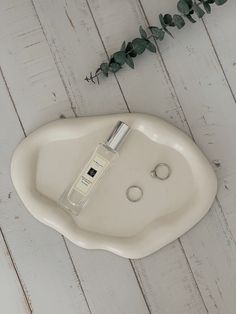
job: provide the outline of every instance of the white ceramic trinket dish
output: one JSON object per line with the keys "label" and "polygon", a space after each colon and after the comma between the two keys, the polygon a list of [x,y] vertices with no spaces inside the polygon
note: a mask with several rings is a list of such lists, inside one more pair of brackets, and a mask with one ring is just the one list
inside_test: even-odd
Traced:
{"label": "white ceramic trinket dish", "polygon": [[[104,249],[127,258],[140,258],[150,254],[176,239],[191,228],[207,213],[216,195],[217,183],[215,174],[211,166],[202,153],[190,138],[177,128],[154,116],[130,113],[103,116],[62,119],[48,124],[40,128],[27,137],[17,148],[12,158],[11,173],[12,179],[19,196],[30,213],[41,222],[53,228],[79,246],[90,249]],[[111,131],[118,120],[124,121],[131,129],[119,152],[120,156],[103,178],[93,194],[87,206],[76,216],[71,215],[57,205],[58,199],[71,181],[88,160],[97,144],[103,142]]]}

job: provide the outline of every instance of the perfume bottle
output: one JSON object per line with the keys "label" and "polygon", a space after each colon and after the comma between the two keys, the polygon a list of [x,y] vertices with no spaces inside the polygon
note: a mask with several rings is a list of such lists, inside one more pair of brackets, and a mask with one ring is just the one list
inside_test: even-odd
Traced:
{"label": "perfume bottle", "polygon": [[70,184],[62,195],[59,201],[59,205],[74,215],[78,215],[81,209],[86,206],[91,196],[99,182],[105,173],[111,166],[113,162],[117,159],[119,155],[117,150],[122,141],[125,137],[129,130],[129,126],[123,122],[119,121],[113,130],[106,142],[98,145],[95,150],[91,157],[82,170],[73,182],[74,183]]}

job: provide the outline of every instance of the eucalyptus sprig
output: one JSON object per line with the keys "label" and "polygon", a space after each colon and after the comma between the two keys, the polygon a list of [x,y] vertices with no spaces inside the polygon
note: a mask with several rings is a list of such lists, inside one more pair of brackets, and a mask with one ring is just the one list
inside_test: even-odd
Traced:
{"label": "eucalyptus sprig", "polygon": [[133,59],[139,55],[143,54],[145,50],[147,50],[155,54],[157,50],[156,46],[158,41],[162,41],[167,33],[169,35],[173,38],[169,28],[173,28],[182,29],[185,25],[185,18],[192,23],[196,23],[196,18],[202,18],[205,13],[210,14],[211,12],[211,5],[214,4],[221,6],[229,0],[178,0],[177,6],[178,14],[170,15],[172,14],[159,14],[159,18],[160,26],[149,26],[145,31],[141,25],[139,29],[140,36],[127,43],[124,41],[121,46],[120,50],[111,55],[108,61],[101,63],[99,67],[94,74],[90,71],[90,75],[85,78],[86,81],[94,83],[99,82],[100,75],[108,77],[110,73],[115,73],[121,69],[126,64],[134,70],[134,63]]}

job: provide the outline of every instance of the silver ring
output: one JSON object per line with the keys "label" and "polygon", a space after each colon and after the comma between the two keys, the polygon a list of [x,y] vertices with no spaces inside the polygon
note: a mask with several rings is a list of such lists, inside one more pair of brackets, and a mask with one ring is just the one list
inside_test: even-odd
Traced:
{"label": "silver ring", "polygon": [[[129,201],[133,202],[137,202],[142,199],[143,195],[143,190],[138,186],[133,185],[133,186],[128,187],[126,191],[126,196]],[[134,194],[132,196],[132,193],[131,195],[132,189]],[[136,196],[135,194],[136,192]]]}
{"label": "silver ring", "polygon": [[[165,180],[169,178],[171,174],[171,169],[169,165],[165,163],[161,163],[157,164],[155,168],[151,171],[151,176],[154,178],[158,178],[160,180]],[[161,167],[165,167],[167,170],[167,174],[164,176],[160,176],[160,174],[158,174],[158,169],[159,171]]]}

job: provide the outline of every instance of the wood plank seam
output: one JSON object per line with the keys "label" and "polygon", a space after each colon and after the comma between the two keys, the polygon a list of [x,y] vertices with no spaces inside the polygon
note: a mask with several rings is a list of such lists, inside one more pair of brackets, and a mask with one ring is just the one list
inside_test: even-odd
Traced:
{"label": "wood plank seam", "polygon": [[[191,232],[189,237],[187,234],[187,238],[189,238],[190,241],[187,240],[187,245],[186,247],[185,239],[186,237],[184,237],[183,241],[186,251],[187,252],[190,259],[191,264],[194,270],[195,275],[198,280],[198,284],[201,283],[200,284],[201,289],[203,292],[204,286],[204,284],[202,288],[201,282],[201,279],[199,275],[196,271],[197,271],[194,266],[194,262],[196,263],[199,261],[195,259],[192,260],[191,255],[189,252],[188,243],[189,242],[190,247],[191,245],[191,241],[195,239],[197,244],[200,245],[200,243],[198,243],[198,236],[196,232],[195,234],[195,238],[194,236],[192,240]],[[166,57],[164,56],[164,59],[168,66],[168,71],[169,69],[172,77],[172,79],[175,85],[181,100],[181,103],[185,109],[185,103],[186,102],[182,101],[181,94],[181,89],[179,92],[178,86],[175,81],[175,76],[172,74],[174,74],[171,68],[171,63],[169,68],[168,59],[168,57],[166,61]],[[218,219],[218,224],[222,224],[223,230],[220,231],[227,233],[228,239],[230,236],[226,229],[223,218],[217,207],[217,211],[218,212],[214,211],[215,212],[214,216],[218,215],[219,221]],[[109,40],[113,41],[112,40],[112,38],[109,38],[108,43],[106,40],[107,37],[104,38],[104,35],[101,27],[103,26],[104,20],[102,22],[99,20],[96,21],[98,22],[99,30],[101,30],[101,32],[103,36],[104,41],[106,44],[107,49],[109,45]],[[59,51],[60,53],[60,46],[59,44],[59,48],[55,46],[57,48],[55,51],[54,46],[54,44],[53,37],[51,41],[49,36],[49,41],[51,44],[52,48],[54,51],[56,58]],[[100,3],[101,7],[100,13],[98,13],[98,19],[99,17],[101,18],[103,17],[103,13],[106,14],[106,10],[103,6],[103,1],[101,1]],[[47,28],[47,24],[44,23],[45,22],[47,23],[47,17],[45,21],[43,20],[42,20],[45,28],[46,27],[47,34],[49,33],[50,35],[50,25],[48,30]],[[68,85],[69,82],[67,81],[67,77],[64,75],[65,79],[65,81],[67,84],[68,88],[71,93],[70,88],[71,87],[73,90],[73,86],[69,86]],[[62,74],[68,74],[63,72],[66,67],[66,64],[61,68],[61,72]],[[203,34],[204,42],[206,46],[207,43],[207,39],[205,35]],[[209,223],[210,225],[211,223],[208,218],[213,214],[211,212],[210,214],[206,219]],[[211,57],[213,57],[212,55],[212,51],[210,47],[208,47]],[[214,276],[212,279],[207,277],[205,280],[209,279],[210,283],[214,278]],[[188,121],[193,121],[191,119],[191,114],[190,116],[189,115],[190,119],[188,117]],[[97,14],[95,10],[94,13],[94,14],[96,18],[97,19]],[[194,120],[193,123],[193,127],[191,123],[191,128],[192,126],[195,133],[194,126]],[[54,32],[54,37],[56,40],[57,33],[55,34]],[[54,12],[51,12],[52,15],[55,15],[55,9]],[[204,222],[200,225],[204,226],[206,225]],[[59,64],[60,67],[60,61],[57,57],[57,60],[59,60],[58,64]],[[198,249],[195,244],[195,251]],[[104,33],[108,36],[109,36],[109,31],[108,33]],[[188,111],[186,107],[186,114],[188,114]],[[92,8],[93,8],[92,3],[94,2],[90,2]],[[81,80],[80,76],[76,79]],[[204,272],[202,273],[199,274],[204,276]],[[205,282],[206,286],[208,284],[207,281]],[[119,32],[119,28],[117,28],[117,32]],[[149,8],[147,7],[144,9],[146,10]],[[198,136],[198,134],[196,131],[196,136]],[[224,237],[223,233],[222,235],[222,239]],[[210,252],[209,254],[209,258],[211,256]],[[108,4],[109,2],[104,1],[105,2]],[[173,0],[172,2],[172,8],[173,6]],[[165,8],[165,5],[162,1],[162,5],[163,3]],[[64,60],[62,56],[62,58],[64,64]],[[122,85],[122,78],[121,80],[120,80]],[[122,86],[122,87],[124,90],[126,89]],[[126,91],[125,93],[125,94],[127,98]],[[203,256],[200,256],[200,260],[202,257]],[[74,254],[74,260],[75,258],[76,254],[75,256]],[[145,4],[148,5],[148,2]],[[73,17],[76,19],[76,16]],[[204,101],[204,98],[201,100]],[[143,280],[143,277],[140,278]],[[73,19],[73,23],[75,23],[74,21]],[[62,42],[62,46],[63,48],[63,44]],[[226,207],[224,204],[224,208]],[[144,283],[145,285],[145,281],[144,279]],[[211,294],[210,297],[211,298],[212,298]],[[120,76],[118,76],[119,78],[120,79]],[[97,3],[99,3],[98,0]],[[58,29],[54,30],[57,31],[57,30]],[[66,52],[69,53],[69,51]],[[126,73],[123,74],[126,75]],[[78,80],[77,83],[79,83]],[[198,229],[198,228],[199,227],[195,228]],[[200,281],[199,283],[199,278],[200,280]],[[219,300],[218,300],[219,302],[221,301]],[[95,7],[96,9],[96,4]],[[122,7],[121,10],[122,12]],[[140,25],[140,20],[139,23]],[[121,36],[124,37],[126,36]],[[145,59],[144,62],[145,64]],[[213,102],[212,105],[214,104]],[[191,253],[191,248],[190,251]],[[134,24],[133,22],[132,24]],[[199,35],[201,35],[200,33]],[[121,39],[123,39],[122,37]],[[207,46],[209,46],[208,44]],[[162,54],[164,55],[164,53]],[[219,70],[218,72],[220,72]],[[182,83],[181,81],[180,83]],[[194,109],[193,107],[192,109]],[[213,244],[212,242],[211,244]],[[195,253],[197,253],[196,251]],[[207,253],[206,251],[205,253]],[[109,10],[108,11],[109,13]],[[50,18],[50,15],[49,16]],[[126,16],[127,18],[127,15]],[[88,16],[87,17],[88,19]],[[107,16],[106,17],[107,19]],[[106,22],[106,19],[105,20]],[[142,22],[142,19],[141,20]],[[131,29],[132,31],[132,28]],[[117,40],[116,41],[117,43]],[[147,62],[148,64],[148,61]],[[226,72],[227,74],[227,71]],[[137,74],[138,76],[138,73]],[[127,81],[126,82],[127,84]],[[178,81],[177,82],[178,84]],[[109,82],[108,83],[109,85]],[[187,88],[186,89],[187,91]],[[184,94],[184,91],[183,92]],[[213,224],[214,226],[214,223]],[[201,230],[201,227],[200,228]],[[194,231],[193,232],[194,234]],[[222,277],[223,279],[223,276]],[[208,295],[208,292],[207,293]]]}
{"label": "wood plank seam", "polygon": [[[38,13],[33,0],[30,0],[33,8],[35,12],[35,15],[38,21],[40,26],[49,48],[55,64],[58,74],[59,75],[66,92],[68,99],[70,103],[71,111],[72,109],[73,113],[75,116],[76,117],[78,116],[76,112],[76,109],[71,98],[69,91],[62,74],[58,66],[57,61],[49,43],[48,44],[47,35],[39,17]],[[63,64],[62,61],[61,64]]]}
{"label": "wood plank seam", "polygon": [[[3,13],[2,25],[10,24],[12,28],[2,26],[3,49],[1,53],[2,68],[21,119],[27,134],[44,123],[57,119],[60,112],[70,117],[72,112],[64,89],[58,74],[47,43],[40,28],[30,1],[26,1],[14,3],[14,9],[8,10],[8,1],[3,0],[9,14]],[[20,205],[18,198],[15,193],[12,201],[6,199],[7,203],[3,208],[3,222],[2,227],[12,251],[19,272],[27,290],[30,295],[34,310],[38,313],[74,313],[78,311],[82,313],[89,313],[88,309],[67,255],[61,241],[61,237],[53,230],[38,222]],[[72,254],[75,265],[86,291],[93,313],[148,313],[139,288],[127,260],[120,259],[115,255],[100,251],[96,253],[78,248],[68,241],[67,244]],[[18,142],[22,140],[23,136],[18,120],[5,88],[3,88],[4,115],[1,122],[3,133],[1,139],[2,156],[7,173],[3,171],[7,192],[12,188],[9,175],[10,157]],[[67,69],[65,65],[61,68],[60,59],[56,58],[74,103],[81,103],[76,92],[70,92],[74,81],[63,71]],[[19,34],[27,34],[37,24],[38,33],[17,40]],[[39,38],[42,44],[26,51],[24,47],[35,41]],[[112,77],[114,89],[119,93],[121,108],[126,111],[123,100],[117,87]],[[42,69],[51,70],[50,76],[41,75],[36,79],[31,80],[32,76],[36,77],[38,73],[43,73]],[[55,52],[53,43],[49,40],[56,57],[61,51],[59,47]],[[48,35],[47,22],[41,19]],[[92,267],[87,267],[86,263],[91,261]],[[18,286],[18,294],[22,297],[21,290]],[[103,269],[103,264],[107,263],[107,269]],[[20,212],[20,217],[15,215],[16,211]],[[5,122],[7,131],[8,135],[4,131]],[[5,183],[3,194],[5,202]],[[107,271],[111,274],[104,278]],[[14,280],[15,274],[12,270],[12,276]],[[14,283],[19,286],[17,278]],[[11,313],[19,313],[16,309]],[[62,27],[68,21],[64,20]],[[97,33],[93,30],[95,37]],[[5,290],[11,292],[10,288]],[[118,268],[118,272],[114,271]]]}
{"label": "wood plank seam", "polygon": [[[159,46],[156,39],[154,38],[157,48],[157,52],[159,55],[164,69],[163,74],[166,75],[169,81],[174,93],[174,95],[177,101],[177,103],[179,107],[180,112],[179,115],[184,127],[191,136],[193,139],[193,134],[191,130],[190,126],[188,122],[184,111],[178,96],[173,82],[171,78],[171,76],[165,63],[162,55],[160,51]],[[143,14],[145,21],[148,26],[151,26],[148,19],[147,15],[142,4],[141,0],[138,0],[138,1],[141,11]]]}
{"label": "wood plank seam", "polygon": [[[15,271],[21,287],[30,311],[33,313],[33,311],[31,303],[24,287],[15,263],[13,258],[9,247],[6,241],[6,237],[5,237],[1,228],[0,226],[0,233],[1,233],[7,249],[13,266]],[[8,85],[1,67],[0,68],[0,74],[2,77],[6,88],[10,99],[13,106],[21,127],[25,137],[27,137],[27,135],[22,122],[21,120],[15,104],[14,100],[12,96]],[[73,270],[75,274],[84,297],[86,303],[88,307],[89,312],[92,314],[91,310],[90,308],[82,286],[81,281],[78,274],[76,269],[75,268],[71,255],[69,252],[64,236],[62,235],[63,242],[70,261],[72,265]]]}
{"label": "wood plank seam", "polygon": [[[165,63],[161,54],[159,50],[158,46],[157,46],[160,57],[164,68],[166,72],[164,75],[166,74],[173,90],[181,112],[180,114],[178,109],[179,116],[185,128],[190,134],[193,139],[193,134],[190,127],[185,115],[184,111],[182,107],[179,99],[174,85],[171,79],[170,73],[169,73]],[[178,240],[183,251],[188,266],[195,285],[206,310],[208,313],[208,310],[205,302],[199,288],[195,277],[190,265],[189,261],[185,252],[180,237]],[[150,307],[141,282],[136,269],[135,263],[130,259],[130,262],[136,278],[141,291],[145,302],[150,313],[151,313]],[[88,0],[86,0],[88,7],[92,17],[99,36],[101,40],[103,46],[106,53],[107,57],[109,57],[103,40],[100,32],[97,25],[93,14],[90,6]],[[147,23],[150,27],[145,11],[140,0],[138,0],[138,1],[140,5]],[[119,85],[119,86],[123,96],[124,95],[118,79],[115,75],[116,79],[116,80]],[[127,103],[127,107],[130,113],[130,110]]]}
{"label": "wood plank seam", "polygon": [[89,311],[90,313],[91,314],[92,314],[92,310],[91,309],[85,292],[79,276],[78,271],[77,271],[72,257],[69,249],[64,236],[62,235],[61,235],[68,254],[73,268],[73,270],[77,279],[78,283],[80,287],[86,303]]}
{"label": "wood plank seam", "polygon": [[[172,87],[178,104],[181,112],[179,115],[182,122],[185,127],[190,134],[193,139],[193,134],[190,127],[185,115],[184,111],[181,105],[180,101],[176,92],[175,87],[172,81],[169,73],[162,56],[160,52],[159,53],[159,54],[168,78],[170,83]],[[139,286],[145,302],[149,312],[151,313],[150,304],[149,306],[148,300],[145,294],[142,284],[138,275],[138,270],[136,270],[136,267],[134,262],[130,259],[130,263],[134,273]],[[208,313],[208,310],[205,302],[201,293],[194,275],[192,270],[188,259],[183,247],[182,243],[180,239],[178,239],[179,242],[182,250],[183,250],[184,255],[195,285],[206,310]],[[94,16],[88,0],[86,0],[87,5],[93,20],[100,39],[104,48],[104,49],[108,59],[109,57],[104,41],[98,27]],[[115,75],[117,83],[123,96],[129,112],[131,112],[118,79],[116,75]],[[138,0],[142,9],[143,13],[148,24],[148,20],[145,12],[140,0]],[[159,52],[159,47],[158,50]]]}
{"label": "wood plank seam", "polygon": [[[192,136],[192,133],[185,116],[179,100],[177,96],[176,91],[175,94],[176,98],[177,98],[181,113],[178,112],[181,120],[183,124],[188,130],[188,131]],[[135,267],[131,260],[130,260],[134,273],[145,302],[150,313],[150,308],[142,286],[137,275],[137,271],[134,269]],[[86,1],[87,5],[91,15],[100,39],[102,43],[104,49],[107,56],[108,58],[108,54],[103,40],[97,25],[93,14],[89,4],[87,0]],[[119,82],[116,75],[115,76],[116,80],[125,102],[128,110],[130,113],[130,110]],[[69,95],[68,89],[63,79],[59,69],[58,69],[58,73],[59,72],[66,90],[68,97],[70,97]],[[169,75],[168,76],[168,71],[165,66],[165,68],[166,72],[173,89],[175,92],[175,89]],[[41,22],[40,23],[40,24],[43,30],[44,34],[45,37],[48,42],[47,37]],[[193,276],[193,281],[197,287],[197,283],[194,276]],[[54,53],[51,49],[52,55],[54,56],[54,61],[55,59]],[[203,300],[201,293],[200,295],[201,299]],[[207,307],[206,306],[204,302],[203,303],[205,308]],[[162,60],[164,67],[165,65],[162,58]],[[194,275],[193,274],[192,270],[190,275]],[[37,11],[34,5],[35,12],[36,11],[37,13]],[[40,21],[38,14],[37,14],[39,21]],[[189,266],[189,263],[187,259],[187,263]],[[55,62],[57,67],[58,68],[57,64],[57,62]],[[32,1],[32,2],[34,6],[33,0]],[[51,48],[49,43],[50,50]],[[197,289],[199,292],[199,287],[198,289]],[[185,257],[186,259],[186,254]]]}
{"label": "wood plank seam", "polygon": [[0,235],[1,235],[3,240],[8,254],[12,265],[15,273],[18,280],[24,296],[25,300],[25,302],[30,313],[33,313],[33,309],[30,301],[30,297],[29,297],[22,281],[15,262],[11,252],[5,236],[2,230],[1,225],[0,228]]}
{"label": "wood plank seam", "polygon": [[[78,272],[75,267],[74,262],[67,244],[65,238],[62,236],[65,245],[72,264],[73,266],[74,271],[78,280],[85,299],[90,312],[92,314],[91,309],[89,305],[89,303],[84,290],[82,286],[80,278]],[[51,52],[59,74],[66,91],[68,97],[70,101],[71,107],[76,117],[79,117],[74,109],[71,98],[70,99],[70,94],[64,80],[60,70],[55,59],[54,53],[51,48],[50,44],[48,43]],[[148,312],[151,314],[150,306],[149,305],[146,297],[140,282],[137,275],[137,270],[135,270],[135,266],[133,265],[132,260],[129,260],[140,290],[147,308]],[[99,36],[108,59],[108,55],[104,42],[100,33],[94,17],[90,6],[87,0],[86,1],[87,5],[90,13],[92,17],[94,24]],[[117,83],[127,108],[128,112],[132,112],[131,111],[128,104],[120,84],[118,79],[116,75],[114,74]],[[36,13],[36,15],[41,27],[45,38],[47,42],[48,42],[46,33],[40,19],[35,6],[33,0],[31,0],[34,9]]]}
{"label": "wood plank seam", "polygon": [[[135,295],[139,294],[138,295],[141,300],[143,298],[140,298],[140,294],[141,295],[139,287],[138,287],[135,279],[132,279],[133,286],[135,291],[137,290],[137,292],[135,292]],[[143,310],[143,314],[145,312],[146,314],[146,306],[144,302],[145,301],[142,301],[137,303],[143,303],[143,305],[142,307],[144,311]],[[23,115],[19,115],[18,119],[20,116],[22,120],[23,122],[24,120],[24,115],[22,116]],[[130,268],[126,267],[128,268],[128,272],[131,274],[133,274],[132,270],[130,273]],[[14,93],[12,94],[16,101],[17,97],[14,94]],[[5,73],[5,71],[8,69],[3,68]],[[92,311],[95,312],[96,312],[96,308]],[[28,133],[27,126],[26,128],[27,132],[25,133]],[[67,256],[67,252],[66,254],[65,254],[63,254]],[[20,113],[21,114],[21,111],[19,110]],[[75,258],[74,256],[74,260],[75,262]],[[76,280],[76,284],[77,286],[77,282]],[[135,302],[135,306],[137,306],[136,304]],[[62,250],[61,246],[60,249]],[[34,306],[37,306],[37,302],[36,305]],[[60,81],[60,79],[57,80]],[[19,103],[17,102],[16,102],[17,104]],[[126,264],[129,265],[129,264],[130,263]],[[130,305],[132,305],[131,302]],[[14,111],[13,114],[14,116]],[[24,105],[23,103],[22,105]],[[62,252],[64,253],[64,251]],[[126,108],[125,109],[126,111]],[[18,261],[17,262],[18,264]],[[78,267],[77,268],[78,270]],[[71,286],[70,287],[71,289]]]}
{"label": "wood plank seam", "polygon": [[217,196],[216,198],[216,202],[224,220],[225,225],[233,242],[235,245],[236,247],[236,240],[234,236],[228,223],[228,221],[224,213],[223,208]]}
{"label": "wood plank seam", "polygon": [[129,259],[130,264],[134,273],[136,279],[139,287],[141,291],[142,295],[148,310],[150,314],[152,313],[151,310],[151,305],[149,303],[148,299],[145,294],[145,292],[142,285],[139,275],[139,274],[136,268],[135,264],[133,260]]}
{"label": "wood plank seam", "polygon": [[[160,52],[160,56],[163,63],[164,68],[167,74],[169,80],[172,86],[175,93],[176,98],[179,104],[180,108],[183,114],[185,122],[186,125],[187,123],[187,128],[193,139],[194,141],[194,137],[190,127],[188,123],[186,117],[185,119],[185,114],[181,105],[177,94],[173,83],[170,75],[167,68],[162,55]],[[194,281],[196,285],[202,299],[204,305],[207,311],[206,304],[201,293],[199,288],[195,277],[192,270],[188,259],[183,246],[181,239],[179,239],[180,244],[183,250],[184,250],[184,254],[186,258],[188,265],[191,270],[192,275],[194,279]],[[217,198],[216,200],[218,205],[220,205],[219,199]],[[146,15],[144,9],[143,11],[144,15]],[[219,206],[220,211],[222,207],[223,206]],[[102,41],[102,39],[100,33],[99,35]],[[223,216],[225,216],[223,212],[222,211]],[[139,1],[140,5],[141,4],[140,0]],[[182,120],[183,122],[183,119]]]}
{"label": "wood plank seam", "polygon": [[[55,57],[54,53],[51,48],[50,44],[48,43],[49,47],[53,57],[56,67],[66,91],[68,97],[70,101],[71,107],[76,117],[79,117],[74,109],[71,98],[70,99],[70,94],[64,80],[60,70],[58,67]],[[91,314],[91,309],[88,302],[84,289],[83,289],[79,275],[74,265],[73,259],[71,255],[65,239],[62,235],[62,237],[72,264],[73,266],[74,271],[78,280],[85,299]],[[151,310],[144,292],[137,275],[137,270],[135,270],[135,266],[133,265],[131,260],[129,260],[131,265],[132,270],[136,279],[140,290],[147,308],[148,312],[151,314]],[[100,33],[88,1],[86,0],[87,5],[90,13],[91,15],[100,39],[102,43],[102,44],[108,59],[108,54],[104,43],[102,37]],[[47,37],[46,33],[40,19],[35,6],[33,0],[31,0],[34,9],[38,20],[42,29],[45,38],[47,42],[48,42]],[[128,112],[131,112],[118,79],[116,75],[114,74],[117,83],[127,108]]]}
{"label": "wood plank seam", "polygon": [[2,68],[0,65],[0,74],[2,77],[6,88],[10,99],[15,111],[17,117],[19,121],[20,125],[25,137],[26,137],[26,133],[22,122],[20,118],[19,114],[14,101],[12,96],[8,85],[5,77],[2,70]]}
{"label": "wood plank seam", "polygon": [[[159,54],[165,71],[164,76],[166,74],[171,85],[181,112],[180,117],[183,115],[184,119],[185,120],[181,119],[185,128],[189,133],[191,137],[194,141],[195,142],[193,134],[190,126],[188,122],[176,91],[174,84],[171,78],[171,76],[166,65],[157,43],[156,39],[154,39],[157,46],[157,51]],[[186,259],[187,264],[197,290],[205,308],[207,312],[209,312],[203,296],[198,285],[197,281],[191,266],[188,258],[181,240],[181,238],[178,238],[178,242],[180,243],[180,246]],[[150,26],[150,24],[146,13],[142,4],[141,0],[138,0],[140,7],[145,19],[146,23]]]}
{"label": "wood plank seam", "polygon": [[[101,41],[103,47],[107,57],[108,60],[109,58],[109,57],[105,44],[103,40],[100,32],[98,27],[94,16],[89,3],[88,0],[85,0],[89,11],[91,15],[93,21],[99,37]],[[114,74],[115,78],[116,81],[118,85],[123,98],[127,108],[128,112],[131,112],[128,104],[122,89],[119,81],[116,75],[117,74]]]}
{"label": "wood plank seam", "polygon": [[[8,251],[18,279],[19,281],[25,297],[29,308],[32,314],[32,312],[33,312],[31,304],[25,290],[21,281],[20,276],[17,270],[16,265],[10,252],[10,250],[6,242],[6,241],[5,237],[0,227],[0,230]],[[77,279],[86,303],[89,311],[92,314],[90,307],[82,286],[81,281],[78,274],[76,269],[75,268],[72,258],[65,240],[64,236],[62,235],[63,242],[65,246],[66,250],[67,253],[71,262],[73,270]],[[27,135],[22,122],[21,120],[18,112],[13,98],[11,94],[10,90],[5,77],[3,73],[1,66],[0,68],[0,72],[9,95],[10,99],[15,111],[21,127],[25,137],[27,137]],[[35,11],[42,30],[44,34],[44,35],[46,39],[46,36],[44,32],[44,30],[39,19],[33,3],[33,0],[32,3]],[[75,111],[71,100],[68,95],[69,101],[70,99],[71,108],[75,116],[77,116],[76,112]],[[63,81],[63,78],[60,73],[60,71],[58,71],[61,79],[66,89],[66,85]]]}
{"label": "wood plank seam", "polygon": [[202,18],[202,22],[205,29],[211,45],[213,49],[215,55],[221,69],[226,82],[228,86],[235,103],[236,103],[236,95],[234,93],[230,83],[226,75],[226,73],[224,69],[223,65],[218,54],[212,39],[211,37],[205,21]]}
{"label": "wood plank seam", "polygon": [[[12,255],[8,244],[5,236],[3,232],[1,226],[0,228],[0,232],[4,241],[6,248],[8,253],[15,272],[19,282],[26,301],[26,303],[28,307],[30,312],[32,313],[33,311],[29,296],[28,296],[21,279],[19,272],[18,272],[16,264]],[[15,111],[17,118],[19,121],[21,127],[24,134],[25,137],[26,135],[26,133],[21,120],[14,101],[11,94],[9,87],[7,83],[4,75],[2,69],[1,65],[0,67],[0,75],[2,76],[4,84],[6,88],[10,99]]]}
{"label": "wood plank seam", "polygon": [[[31,0],[32,5],[35,11],[36,17],[40,25],[45,38],[48,43],[49,48],[53,57],[57,70],[62,82],[69,100],[70,102],[71,108],[75,116],[78,117],[78,115],[76,112],[75,105],[74,107],[73,102],[71,98],[70,93],[63,77],[57,63],[54,52],[52,51],[51,46],[48,41],[47,36],[47,35],[39,17],[37,10],[34,3],[34,0]],[[87,1],[87,0],[86,1],[87,5],[95,25],[97,31],[102,43],[102,44],[108,59],[108,54],[104,44],[100,33],[93,15],[90,7]],[[117,78],[116,74],[114,74],[115,79],[118,85],[123,98],[128,111],[129,113],[130,111],[130,109],[119,82]],[[69,21],[73,28],[73,24],[71,20],[68,16],[68,14],[67,10],[65,10],[66,16],[67,16]],[[60,63],[63,65],[63,62]]]}
{"label": "wood plank seam", "polygon": [[186,259],[187,265],[192,276],[194,280],[195,286],[198,291],[199,294],[204,306],[207,313],[209,313],[209,311],[207,307],[206,303],[202,294],[199,287],[193,271],[188,258],[186,252],[182,243],[181,238],[178,239],[183,253]]}
{"label": "wood plank seam", "polygon": [[[236,103],[236,97],[233,92],[232,88],[229,82],[217,52],[215,47],[208,30],[204,20],[202,19],[203,24],[212,47],[217,60],[222,71],[222,73],[225,79],[230,90],[230,91],[235,103]],[[175,95],[180,106],[181,111],[183,112],[184,118],[185,116],[184,111],[181,105],[175,88],[169,72],[162,55],[158,47],[158,53],[159,53],[168,77],[173,88]],[[228,226],[227,218],[226,218],[221,204],[220,201],[216,195],[216,201],[220,210],[222,211],[222,214],[224,218],[227,225]],[[146,21],[149,26],[150,26],[146,13],[143,6],[141,2],[141,0],[138,0],[141,9],[144,15]],[[188,125],[188,132],[189,130],[191,136],[195,143],[195,140],[189,124]],[[236,241],[233,236],[233,239],[236,245]],[[229,228],[229,232],[232,234],[230,230]],[[186,121],[187,123],[187,119],[185,117]]]}
{"label": "wood plank seam", "polygon": [[[80,279],[80,277],[76,268],[74,264],[74,262],[67,244],[66,240],[62,234],[62,238],[69,256],[75,274],[81,289],[87,305],[90,312],[92,314],[91,308],[90,308],[88,300]],[[72,102],[71,97],[60,70],[58,67],[54,54],[49,43],[48,44],[48,45],[52,54],[58,72],[66,91],[68,98],[70,101],[71,108],[76,118],[77,117],[78,117]],[[143,290],[140,284],[138,277],[131,260],[130,261],[131,265],[136,279],[142,295],[145,303],[147,307],[149,313],[151,314],[151,311],[146,298]],[[108,54],[101,36],[101,34],[100,34],[96,23],[90,7],[87,1],[88,0],[86,0],[89,10],[94,22],[96,28],[107,56],[108,58]],[[36,13],[36,15],[46,40],[48,43],[47,37],[45,31],[38,14],[35,6],[33,0],[31,0],[34,9]],[[119,87],[120,91],[122,95],[128,111],[131,112],[119,82],[116,75],[114,74],[117,83]]]}
{"label": "wood plank seam", "polygon": [[[218,63],[220,67],[227,84],[235,103],[236,103],[236,98],[234,94],[231,86],[227,77],[220,59],[215,47],[208,30],[205,23],[203,19],[202,18],[202,22],[207,34],[209,40],[212,47]],[[204,298],[201,292],[196,279],[189,260],[186,253],[180,236],[179,240],[181,247],[186,258],[187,263],[191,272],[202,300],[207,312],[209,312],[206,305]],[[163,65],[174,91],[177,101],[184,116],[185,118],[185,115],[184,111],[181,105],[175,88],[166,64],[165,63],[164,59],[161,52],[160,51],[158,45],[157,46],[158,50],[157,50],[160,55]],[[228,231],[231,237],[233,242],[236,246],[236,241],[231,231],[226,217],[223,208],[219,199],[217,195],[216,197],[216,203],[221,213],[225,223]],[[143,6],[141,0],[138,0],[141,10],[145,18],[147,24],[150,26],[150,24]],[[189,124],[188,123],[186,118],[188,129],[193,140],[195,143],[195,140]]]}

